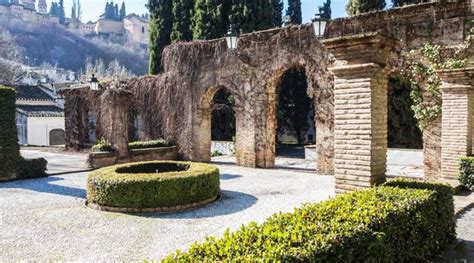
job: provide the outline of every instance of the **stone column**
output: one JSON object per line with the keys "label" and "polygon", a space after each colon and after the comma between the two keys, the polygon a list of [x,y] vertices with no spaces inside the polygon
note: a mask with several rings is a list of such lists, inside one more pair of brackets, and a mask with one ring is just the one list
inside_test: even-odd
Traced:
{"label": "stone column", "polygon": [[108,130],[108,139],[112,146],[117,150],[119,159],[127,159],[129,155],[129,133],[130,111],[130,107],[132,98],[132,94],[126,90],[118,89],[109,89],[103,93],[103,102],[107,102],[107,118],[109,118],[109,127],[105,128]]}
{"label": "stone column", "polygon": [[386,177],[387,143],[387,85],[388,71],[387,67],[389,54],[396,45],[396,40],[378,33],[366,34],[326,40],[322,43],[337,60],[334,67],[329,69],[335,75],[334,90],[335,130],[335,165],[336,193],[340,194],[350,191],[373,186],[384,182]]}
{"label": "stone column", "polygon": [[472,154],[472,148],[474,101],[474,68],[461,69],[440,71],[439,74],[442,80],[442,129],[441,177],[447,179],[455,179],[458,174],[460,157],[467,156]]}

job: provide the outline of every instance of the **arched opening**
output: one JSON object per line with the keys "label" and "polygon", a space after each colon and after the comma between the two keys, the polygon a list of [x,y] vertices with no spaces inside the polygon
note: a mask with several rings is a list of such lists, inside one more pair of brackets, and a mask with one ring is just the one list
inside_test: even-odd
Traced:
{"label": "arched opening", "polygon": [[388,145],[387,162],[387,175],[393,177],[400,176],[423,177],[423,137],[422,132],[418,125],[412,106],[414,105],[411,95],[411,85],[409,81],[397,74],[391,74],[388,79],[387,123],[387,141]]}
{"label": "arched opening", "polygon": [[62,129],[54,129],[49,132],[49,145],[54,146],[61,145],[65,145],[65,131]]}
{"label": "arched opening", "polygon": [[212,99],[211,110],[211,138],[212,142],[211,147],[211,157],[228,156],[234,156],[236,147],[235,145],[236,139],[236,118],[234,110],[235,104],[235,99],[229,90],[225,88],[220,88],[214,95]]}
{"label": "arched opening", "polygon": [[276,122],[277,122],[275,135],[276,155],[278,157],[276,161],[276,166],[291,167],[300,168],[304,166],[305,168],[316,169],[316,145],[315,109],[313,100],[308,94],[308,80],[306,70],[301,67],[295,67],[285,71],[282,75],[276,89],[277,95]]}

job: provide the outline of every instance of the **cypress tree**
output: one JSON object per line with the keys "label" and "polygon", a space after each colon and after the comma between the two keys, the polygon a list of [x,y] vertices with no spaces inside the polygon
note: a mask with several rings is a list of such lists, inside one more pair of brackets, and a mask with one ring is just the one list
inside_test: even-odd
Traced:
{"label": "cypress tree", "polygon": [[292,24],[301,24],[302,22],[302,15],[301,4],[301,0],[289,0],[288,3],[288,8],[286,14],[289,18],[289,22]]}
{"label": "cypress tree", "polygon": [[126,9],[125,2],[123,2],[120,9],[120,20],[122,21],[126,16]]}
{"label": "cypress tree", "polygon": [[216,38],[223,37],[227,31],[229,23],[228,19],[229,11],[230,1],[226,0],[197,0],[195,4],[193,20],[193,38],[197,40],[198,39],[203,39],[207,40]]}
{"label": "cypress tree", "polygon": [[77,18],[76,15],[76,9],[77,9],[76,5],[76,1],[73,1],[73,5],[71,9],[71,19],[74,20]]}
{"label": "cypress tree", "polygon": [[417,4],[423,2],[422,0],[392,0],[393,4],[393,6],[401,6],[409,4]]}
{"label": "cypress tree", "polygon": [[173,23],[172,10],[172,0],[148,0],[147,8],[149,9],[150,17],[149,51],[150,55],[149,64],[149,74],[156,74],[160,72],[162,68],[161,61],[163,48],[171,43],[170,35],[172,30]]}
{"label": "cypress tree", "polygon": [[330,19],[331,19],[332,14],[331,7],[331,0],[326,0],[323,4],[323,5],[318,7],[321,18]]}
{"label": "cypress tree", "polygon": [[284,5],[282,0],[271,0],[273,17],[273,27],[281,27],[283,20],[283,13]]}
{"label": "cypress tree", "polygon": [[59,14],[59,22],[60,24],[64,24],[65,22],[65,15],[64,0],[59,0],[58,12]]}
{"label": "cypress tree", "polygon": [[118,4],[115,4],[114,9],[114,20],[119,20],[119,9]]}
{"label": "cypress tree", "polygon": [[386,4],[385,0],[349,0],[348,5],[347,3],[346,9],[349,15],[357,15],[363,13],[369,12],[371,11],[382,10],[385,8]]}
{"label": "cypress tree", "polygon": [[173,3],[173,24],[171,36],[171,42],[184,41],[188,41],[192,40],[193,36],[192,29],[192,15],[194,7],[194,0],[174,0]]}

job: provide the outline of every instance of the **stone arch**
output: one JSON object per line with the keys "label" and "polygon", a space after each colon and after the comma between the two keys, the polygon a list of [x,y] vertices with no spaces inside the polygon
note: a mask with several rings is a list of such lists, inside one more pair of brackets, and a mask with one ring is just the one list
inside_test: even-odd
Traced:
{"label": "stone arch", "polygon": [[[213,101],[214,97],[220,90],[225,89],[235,97],[236,102],[233,108],[236,121],[236,143],[238,148],[241,140],[238,139],[239,123],[241,123],[241,118],[239,118],[241,112],[240,101],[231,85],[224,85],[220,84],[209,87],[205,90],[204,94],[200,96],[199,105],[193,119],[193,147],[195,147],[193,157],[194,160],[198,160],[203,162],[207,162],[211,161],[211,147],[212,139],[211,134],[212,126],[211,128],[212,121]],[[239,156],[236,157],[239,161]]]}
{"label": "stone arch", "polygon": [[50,131],[49,132],[49,145],[54,146],[60,145],[64,145],[65,143],[65,131],[62,129],[54,129]]}

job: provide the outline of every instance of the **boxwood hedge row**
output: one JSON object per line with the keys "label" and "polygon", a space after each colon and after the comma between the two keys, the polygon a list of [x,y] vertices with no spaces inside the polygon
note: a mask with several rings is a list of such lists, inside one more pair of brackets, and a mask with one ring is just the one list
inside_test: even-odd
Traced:
{"label": "boxwood hedge row", "polygon": [[460,181],[462,185],[466,187],[472,191],[474,191],[474,157],[463,157],[465,158],[461,158],[460,163],[459,182]]}
{"label": "boxwood hedge row", "polygon": [[16,127],[15,104],[16,97],[14,89],[0,86],[0,164],[0,181],[31,178],[44,176],[45,174],[47,162],[43,159],[26,160],[21,157]]}
{"label": "boxwood hedge row", "polygon": [[122,208],[152,208],[169,207],[190,204],[210,199],[219,195],[220,189],[219,170],[213,165],[198,163],[163,161],[155,161],[118,165],[104,168],[94,171],[88,176],[87,189],[87,202],[103,206]]}
{"label": "boxwood hedge row", "polygon": [[209,238],[203,244],[194,243],[186,253],[179,251],[162,261],[167,262],[207,262],[211,261],[236,262],[365,262],[401,262],[424,261],[437,255],[445,245],[453,241],[455,237],[455,226],[453,210],[452,190],[449,186],[408,181],[394,181],[383,186],[336,197],[335,199],[316,204],[308,204],[290,213],[275,214],[260,225],[252,223],[233,233],[227,231],[222,238]]}

